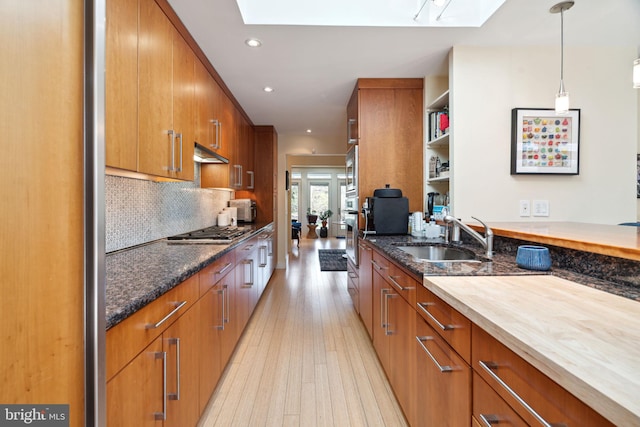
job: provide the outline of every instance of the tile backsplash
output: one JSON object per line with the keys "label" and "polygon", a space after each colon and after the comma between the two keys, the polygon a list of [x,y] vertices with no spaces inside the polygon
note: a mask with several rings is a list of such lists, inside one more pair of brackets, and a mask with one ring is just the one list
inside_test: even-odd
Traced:
{"label": "tile backsplash", "polygon": [[107,175],[105,179],[105,229],[106,238],[105,247],[107,253],[205,227],[215,225],[217,213],[225,207],[234,193],[228,190],[210,189],[199,189],[199,167],[196,163],[196,179],[192,182],[155,182]]}

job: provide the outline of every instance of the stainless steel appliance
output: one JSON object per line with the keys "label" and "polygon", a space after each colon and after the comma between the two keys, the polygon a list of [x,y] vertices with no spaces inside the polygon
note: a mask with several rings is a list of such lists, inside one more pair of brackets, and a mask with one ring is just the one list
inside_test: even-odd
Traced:
{"label": "stainless steel appliance", "polygon": [[358,208],[358,196],[346,198],[344,221],[346,225],[346,253],[349,259],[356,267],[359,265],[358,248],[358,235],[359,231],[358,222],[359,213]]}
{"label": "stainless steel appliance", "polygon": [[[346,155],[346,166],[345,173],[346,177],[345,181],[346,187],[346,197],[358,197],[358,146],[356,145],[349,149]],[[357,208],[354,210],[358,210]]]}
{"label": "stainless steel appliance", "polygon": [[213,226],[169,237],[167,239],[169,243],[178,244],[194,243],[199,244],[228,244],[248,233],[252,231],[252,227],[225,227]]}
{"label": "stainless steel appliance", "polygon": [[229,207],[237,207],[237,221],[247,223],[254,222],[256,219],[256,202],[251,199],[234,199],[229,201]]}

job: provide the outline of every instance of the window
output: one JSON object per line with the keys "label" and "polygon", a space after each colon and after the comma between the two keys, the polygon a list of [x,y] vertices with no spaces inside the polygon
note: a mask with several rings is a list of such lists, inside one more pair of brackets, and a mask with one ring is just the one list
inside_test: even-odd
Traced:
{"label": "window", "polygon": [[300,220],[299,211],[299,185],[296,181],[296,183],[292,183],[290,189],[291,193],[290,207],[291,205],[291,218],[294,219]]}
{"label": "window", "polygon": [[329,182],[320,182],[318,183],[314,182],[309,184],[309,206],[312,211],[319,213],[323,211],[328,210],[330,205],[329,200]]}

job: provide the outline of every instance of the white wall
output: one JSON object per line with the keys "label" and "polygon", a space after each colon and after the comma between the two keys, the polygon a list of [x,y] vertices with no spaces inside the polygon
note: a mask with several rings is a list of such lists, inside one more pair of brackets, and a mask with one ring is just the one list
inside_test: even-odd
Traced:
{"label": "white wall", "polygon": [[[636,183],[636,154],[638,150],[638,95],[631,85],[631,65],[636,56],[636,47],[622,48],[565,48],[564,82],[571,97],[571,108],[581,108],[580,143],[580,173],[576,176],[542,175],[510,175],[511,108],[553,108],[553,101],[559,85],[559,47],[499,47],[489,48],[458,46],[453,49],[450,65],[452,120],[452,177],[451,186],[453,211],[456,216],[469,220],[472,215],[488,221],[518,221],[533,220],[572,221],[613,224],[635,220],[637,216]],[[520,199],[544,199],[549,201],[550,217],[519,217]]]}
{"label": "white wall", "polygon": [[[342,154],[346,153],[346,130],[344,135],[326,136],[318,136],[306,135],[302,136],[296,135],[279,134],[278,141],[278,168],[277,175],[278,185],[277,208],[278,212],[277,225],[278,229],[277,260],[277,268],[284,268],[285,266],[288,243],[287,237],[290,226],[288,223],[286,204],[286,199],[288,193],[285,189],[285,173],[287,166],[287,155],[312,155],[314,150],[316,155],[331,154]],[[345,121],[346,119],[346,99],[345,101]]]}

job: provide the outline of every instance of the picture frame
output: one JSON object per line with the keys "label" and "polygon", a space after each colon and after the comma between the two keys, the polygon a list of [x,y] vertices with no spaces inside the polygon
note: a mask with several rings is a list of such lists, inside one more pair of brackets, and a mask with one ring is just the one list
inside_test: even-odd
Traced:
{"label": "picture frame", "polygon": [[640,154],[637,154],[637,198],[639,198],[640,200]]}
{"label": "picture frame", "polygon": [[556,114],[553,109],[513,108],[512,113],[511,158],[511,174],[536,174],[579,175],[580,122],[580,109],[571,109],[565,114]]}

